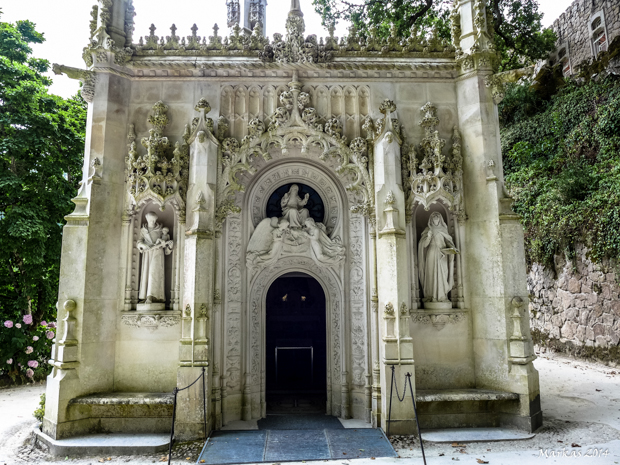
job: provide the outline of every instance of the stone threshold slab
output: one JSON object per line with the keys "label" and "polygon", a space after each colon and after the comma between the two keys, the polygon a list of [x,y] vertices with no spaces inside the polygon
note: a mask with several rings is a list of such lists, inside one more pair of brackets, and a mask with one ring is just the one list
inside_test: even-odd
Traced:
{"label": "stone threshold slab", "polygon": [[55,440],[44,433],[36,426],[33,430],[36,442],[48,448],[48,452],[52,455],[59,456],[102,455],[137,455],[163,452],[168,450],[170,438],[170,434],[95,434],[79,436],[59,440]]}
{"label": "stone threshold slab", "polygon": [[438,443],[446,443],[489,442],[523,440],[534,438],[535,434],[508,428],[449,428],[443,429],[422,430],[421,434],[424,441]]}
{"label": "stone threshold slab", "polygon": [[342,429],[230,431],[219,431],[212,434],[205,445],[197,462],[209,465],[269,463],[271,464],[295,461],[344,460],[387,457],[396,459],[397,455],[381,429]]}

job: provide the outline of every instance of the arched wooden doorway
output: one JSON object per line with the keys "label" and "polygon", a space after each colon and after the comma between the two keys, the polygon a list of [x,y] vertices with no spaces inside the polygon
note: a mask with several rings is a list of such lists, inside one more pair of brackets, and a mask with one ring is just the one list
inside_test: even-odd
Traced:
{"label": "arched wooden doorway", "polygon": [[266,303],[266,381],[267,413],[304,413],[317,412],[325,413],[327,396],[327,374],[326,299],[321,284],[307,273],[286,273],[274,281],[267,292]]}

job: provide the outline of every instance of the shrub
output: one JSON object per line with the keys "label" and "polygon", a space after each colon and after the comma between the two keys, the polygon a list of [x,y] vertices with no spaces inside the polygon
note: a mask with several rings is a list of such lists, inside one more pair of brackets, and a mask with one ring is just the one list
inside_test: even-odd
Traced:
{"label": "shrub", "polygon": [[49,373],[48,362],[51,350],[52,340],[55,336],[55,323],[42,322],[38,325],[32,324],[32,315],[25,315],[20,321],[4,320],[0,332],[0,374],[7,374],[15,383],[18,379],[23,382],[36,378],[41,378]]}

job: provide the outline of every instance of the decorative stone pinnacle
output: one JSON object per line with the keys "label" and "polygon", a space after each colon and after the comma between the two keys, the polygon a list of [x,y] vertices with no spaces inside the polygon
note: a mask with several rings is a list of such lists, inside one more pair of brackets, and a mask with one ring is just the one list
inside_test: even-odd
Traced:
{"label": "decorative stone pinnacle", "polygon": [[211,111],[211,108],[209,103],[205,98],[201,98],[198,102],[195,107],[195,111],[204,111],[204,115],[205,115]]}
{"label": "decorative stone pinnacle", "polygon": [[390,190],[387,195],[384,203],[389,207],[391,207],[395,204],[396,200],[394,193]]}
{"label": "decorative stone pinnacle", "polygon": [[291,0],[291,7],[289,13],[289,17],[292,16],[296,16],[303,17],[303,13],[301,10],[300,4],[300,0]]}
{"label": "decorative stone pinnacle", "polygon": [[394,102],[388,99],[385,99],[379,108],[380,112],[385,115],[388,115],[395,111],[396,111],[396,106]]}

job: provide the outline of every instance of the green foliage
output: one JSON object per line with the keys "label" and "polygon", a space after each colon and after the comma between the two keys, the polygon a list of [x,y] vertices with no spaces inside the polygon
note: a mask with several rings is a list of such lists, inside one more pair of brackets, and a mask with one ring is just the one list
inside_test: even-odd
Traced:
{"label": "green foliage", "polygon": [[369,27],[374,26],[379,37],[389,37],[392,25],[396,26],[397,36],[403,38],[409,37],[411,28],[415,26],[421,31],[428,31],[435,26],[438,30],[438,35],[443,38],[450,39],[449,16],[451,0],[368,0],[354,4],[341,0],[313,0],[314,9],[321,15],[324,26],[336,23],[341,20],[351,22],[363,37],[367,37],[369,33]]}
{"label": "green foliage", "polygon": [[536,90],[525,85],[516,85],[509,88],[499,109],[502,126],[502,147],[507,186],[515,199],[515,211],[523,216],[526,241],[526,252],[529,263],[538,262],[552,267],[554,254],[565,253],[572,258],[576,242],[584,242],[590,249],[591,259],[598,261],[605,257],[620,258],[620,79],[610,77],[600,82],[590,82],[581,86],[573,81],[569,82],[547,101],[541,97]]}
{"label": "green foliage", "polygon": [[[343,0],[312,0],[316,11],[321,15],[324,25],[334,24],[342,20],[351,22],[362,36],[368,37],[370,27],[376,27],[379,37],[386,37],[390,35],[392,25],[396,26],[397,37],[408,38],[413,27],[426,34],[434,28],[439,38],[450,39],[449,14],[452,0],[366,0],[358,2],[351,2]],[[491,0],[486,7],[493,18],[489,28],[494,31],[494,41],[500,60],[499,70],[503,71],[528,66],[547,56],[554,46],[556,37],[552,30],[542,28],[541,20],[543,15],[538,11],[538,0]]]}
{"label": "green foliage", "polygon": [[[21,320],[23,315],[31,314],[34,320],[33,324],[23,328],[25,333],[17,339],[30,339],[38,333],[34,330],[43,319],[54,320],[58,281],[63,219],[73,208],[70,199],[75,196],[81,175],[84,141],[86,106],[80,95],[66,100],[47,92],[51,81],[41,74],[50,67],[47,61],[31,57],[30,44],[43,42],[43,38],[29,21],[20,21],[15,24],[0,22],[0,320]],[[4,343],[13,336],[5,336],[6,327],[0,327],[2,342],[0,372],[9,371],[4,365],[7,358],[20,359],[5,350]],[[9,347],[21,347],[23,342],[16,342]]]}
{"label": "green foliage", "polygon": [[45,406],[46,398],[45,393],[44,393],[40,395],[40,401],[39,405],[35,411],[34,410],[33,415],[40,423],[41,421],[42,423],[45,412]]}
{"label": "green foliage", "polygon": [[553,31],[549,28],[543,30],[541,22],[543,15],[538,9],[538,0],[491,0],[489,6],[493,14],[493,27],[495,32],[494,41],[500,60],[500,71],[520,68],[534,64],[537,60],[546,58],[555,45],[556,37]]}

